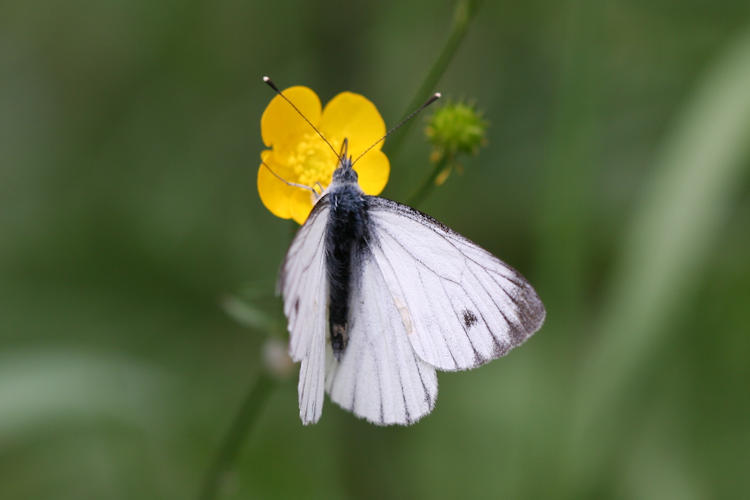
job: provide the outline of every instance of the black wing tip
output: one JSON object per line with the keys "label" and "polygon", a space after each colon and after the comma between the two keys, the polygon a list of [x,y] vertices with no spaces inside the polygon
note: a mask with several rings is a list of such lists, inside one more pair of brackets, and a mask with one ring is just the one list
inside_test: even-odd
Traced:
{"label": "black wing tip", "polygon": [[530,336],[539,330],[543,325],[546,319],[546,309],[535,289],[524,279],[524,286],[520,289],[519,297],[523,302],[523,307],[521,308],[522,318],[522,325],[526,331],[526,335]]}

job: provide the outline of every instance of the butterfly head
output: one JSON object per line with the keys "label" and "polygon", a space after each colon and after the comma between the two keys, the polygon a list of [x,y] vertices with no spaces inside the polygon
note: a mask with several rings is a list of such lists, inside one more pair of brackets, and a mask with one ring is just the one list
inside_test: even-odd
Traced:
{"label": "butterfly head", "polygon": [[332,180],[332,184],[358,184],[358,174],[352,167],[353,163],[352,158],[348,153],[348,140],[345,138],[342,145],[337,166],[333,173]]}

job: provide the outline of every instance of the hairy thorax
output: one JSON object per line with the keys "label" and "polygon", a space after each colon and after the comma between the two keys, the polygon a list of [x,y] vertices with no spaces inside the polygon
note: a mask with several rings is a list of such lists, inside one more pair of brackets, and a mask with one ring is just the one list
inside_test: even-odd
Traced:
{"label": "hairy thorax", "polygon": [[330,205],[329,222],[326,235],[326,264],[329,289],[329,328],[331,345],[335,356],[338,360],[346,348],[348,337],[349,315],[352,286],[358,278],[353,270],[363,268],[359,264],[367,251],[368,230],[367,217],[367,199],[356,183],[347,182],[339,183],[334,181],[327,195]]}

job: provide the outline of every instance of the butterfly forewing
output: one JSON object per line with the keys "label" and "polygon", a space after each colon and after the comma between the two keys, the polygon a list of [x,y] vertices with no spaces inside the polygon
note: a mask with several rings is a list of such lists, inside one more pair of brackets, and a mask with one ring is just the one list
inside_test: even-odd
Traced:
{"label": "butterfly forewing", "polygon": [[545,316],[544,308],[535,291],[519,273],[477,245],[428,216],[407,206],[378,197],[368,197],[372,237],[371,246],[376,263],[381,270],[387,289],[400,313],[409,341],[421,359],[440,370],[461,370],[475,367],[500,356],[519,344],[540,328]]}

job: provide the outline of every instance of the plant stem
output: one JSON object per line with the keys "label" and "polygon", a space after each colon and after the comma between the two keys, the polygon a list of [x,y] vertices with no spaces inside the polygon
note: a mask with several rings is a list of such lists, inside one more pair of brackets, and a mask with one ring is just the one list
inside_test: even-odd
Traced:
{"label": "plant stem", "polygon": [[241,446],[256,422],[262,408],[276,384],[276,380],[266,373],[262,371],[247,394],[243,403],[224,437],[213,461],[207,472],[198,498],[202,500],[211,500],[216,498],[221,486],[221,482],[230,470],[238,455]]}
{"label": "plant stem", "polygon": [[449,164],[449,155],[443,155],[439,161],[435,163],[434,168],[426,178],[418,189],[408,200],[407,204],[411,206],[416,207],[425,200],[436,186],[435,182],[439,176]]}
{"label": "plant stem", "polygon": [[[480,2],[479,0],[458,0],[453,15],[453,22],[450,34],[440,54],[433,64],[408,107],[404,116],[416,109],[428,98],[443,75],[461,43],[467,31],[471,20],[477,12]],[[392,158],[396,157],[406,136],[413,125],[414,120],[410,120],[390,137],[384,148],[387,155]]]}

